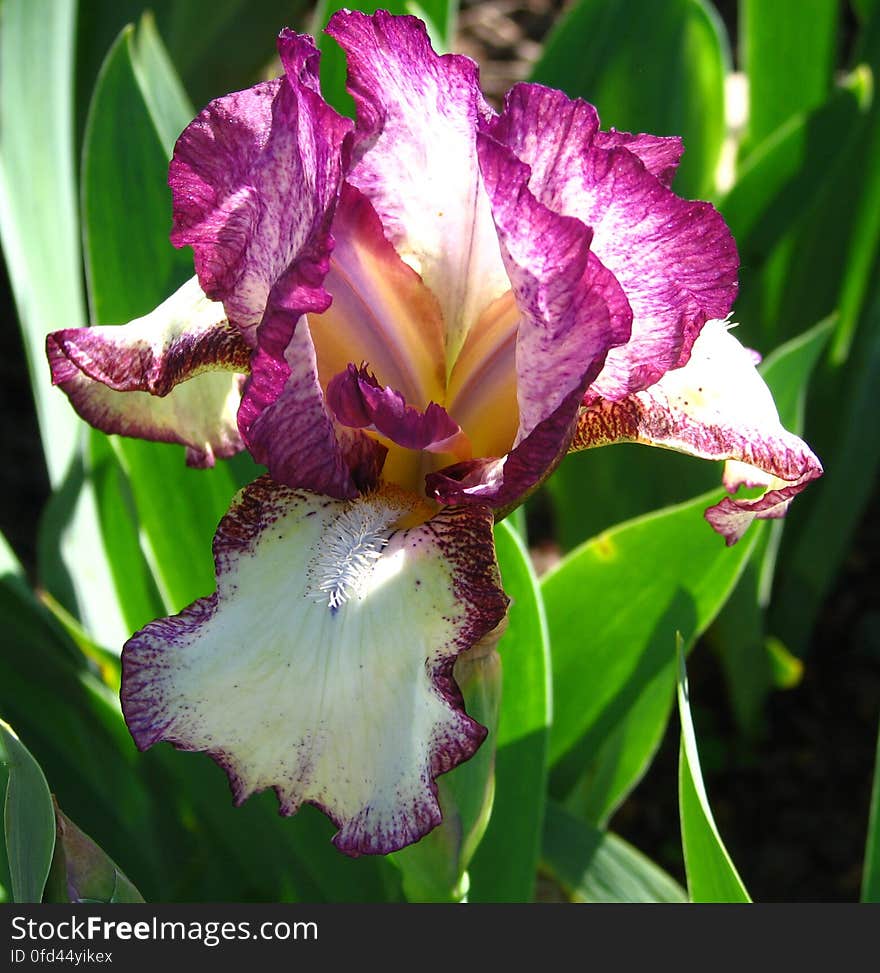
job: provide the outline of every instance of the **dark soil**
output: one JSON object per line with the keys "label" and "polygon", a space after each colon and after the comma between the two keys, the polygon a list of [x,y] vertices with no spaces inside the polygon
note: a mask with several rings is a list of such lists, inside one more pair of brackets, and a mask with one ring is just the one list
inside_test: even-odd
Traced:
{"label": "dark soil", "polygon": [[[880,495],[874,495],[837,585],[826,603],[806,661],[804,677],[796,689],[772,695],[767,708],[765,732],[758,743],[743,743],[731,719],[722,672],[711,653],[700,647],[689,664],[692,697],[707,787],[720,830],[754,899],[768,901],[853,901],[858,899],[880,699],[880,606],[877,595],[880,572]],[[0,419],[7,462],[3,472],[0,528],[35,579],[36,523],[48,496],[48,485],[16,317],[4,270],[0,270],[0,379],[3,391]],[[510,84],[525,77],[563,4],[549,0],[495,0],[462,5],[460,48],[480,59],[486,92],[497,101]],[[613,819],[613,828],[683,880],[677,806],[678,725],[675,719],[646,778]],[[732,31],[735,3],[717,4]]]}

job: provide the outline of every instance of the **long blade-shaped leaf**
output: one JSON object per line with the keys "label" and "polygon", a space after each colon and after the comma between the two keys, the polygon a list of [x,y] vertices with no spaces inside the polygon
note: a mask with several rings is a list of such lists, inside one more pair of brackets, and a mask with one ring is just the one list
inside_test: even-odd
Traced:
{"label": "long blade-shaped leaf", "polygon": [[694,902],[750,902],[750,898],[722,841],[712,814],[701,773],[694,728],[691,713],[682,642],[679,635],[677,644],[678,666],[678,698],[681,723],[681,740],[679,762],[679,794],[682,840],[690,900]]}
{"label": "long blade-shaped leaf", "polygon": [[551,635],[554,687],[554,722],[551,738],[551,762],[571,754],[554,772],[555,793],[564,794],[638,701],[654,691],[671,695],[675,677],[675,664],[669,641],[676,630],[682,631],[689,646],[718,613],[750,555],[757,531],[733,548],[726,548],[701,516],[714,494],[622,524],[579,547],[541,580]]}
{"label": "long blade-shaped leaf", "polygon": [[686,894],[679,884],[657,865],[628,843],[613,833],[603,831],[576,818],[555,802],[549,801],[547,808],[542,851],[542,866],[561,886],[572,901],[604,903],[643,902],[661,902],[678,903],[686,901]]}
{"label": "long blade-shaped leaf", "polygon": [[741,4],[741,49],[749,82],[749,139],[755,145],[798,112],[815,108],[823,102],[831,87],[837,49],[837,22],[840,15],[838,0],[813,0],[807,9],[801,0],[744,0]]}
{"label": "long blade-shaped leaf", "polygon": [[[150,21],[144,22],[136,36],[132,28],[125,28],[110,52],[99,77],[89,115],[84,149],[83,192],[87,268],[94,323],[120,323],[151,310],[192,272],[191,255],[173,250],[168,238],[172,203],[166,180],[170,135],[179,125],[182,111],[179,87]],[[207,471],[186,469],[180,447],[118,439],[115,450],[128,479],[156,579],[169,609],[177,610],[214,588],[211,542],[213,533],[236,488],[226,464]]]}
{"label": "long blade-shaped leaf", "polygon": [[502,662],[502,698],[496,761],[496,791],[492,819],[470,867],[471,886],[469,901],[532,901],[546,793],[548,730],[551,718],[549,646],[543,602],[527,550],[513,529],[504,522],[496,527],[496,546],[505,590],[512,599],[508,628],[498,646]]}
{"label": "long blade-shaped leaf", "polygon": [[95,638],[110,644],[121,638],[126,627],[112,595],[113,585],[101,538],[93,489],[82,469],[83,426],[61,393],[51,387],[44,352],[45,334],[54,329],[83,325],[85,316],[75,179],[73,109],[73,62],[77,3],[73,0],[5,0],[0,9],[0,233],[22,332],[50,480],[59,493],[52,518],[42,540],[40,572],[44,583],[78,612]]}
{"label": "long blade-shaped leaf", "polygon": [[8,724],[0,719],[0,762],[7,764],[8,776],[4,808],[4,826],[7,856],[14,902],[40,902],[49,872],[55,841],[55,823],[51,795],[42,769]]}
{"label": "long blade-shaped leaf", "polygon": [[870,813],[861,888],[861,901],[866,902],[880,902],[880,732],[878,732],[877,753],[876,757],[873,781]]}

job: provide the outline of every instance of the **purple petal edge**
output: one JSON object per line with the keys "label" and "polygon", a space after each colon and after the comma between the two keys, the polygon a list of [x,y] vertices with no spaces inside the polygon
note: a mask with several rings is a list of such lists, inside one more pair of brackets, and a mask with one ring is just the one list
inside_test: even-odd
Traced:
{"label": "purple petal edge", "polygon": [[[429,671],[432,685],[448,705],[452,721],[441,736],[432,739],[430,755],[430,779],[425,782],[430,799],[420,804],[413,815],[393,830],[370,834],[367,822],[340,819],[322,800],[306,799],[327,814],[340,830],[333,840],[339,850],[354,857],[364,854],[387,854],[419,839],[441,821],[435,777],[448,771],[473,755],[486,736],[486,730],[464,713],[462,696],[452,673],[456,658],[498,629],[509,603],[501,588],[492,535],[492,514],[487,508],[445,508],[423,526],[411,529],[413,550],[434,544],[441,557],[453,566],[453,595],[463,607],[451,651]],[[138,748],[144,751],[162,739],[181,750],[204,750],[226,771],[236,806],[254,791],[238,776],[232,756],[220,744],[212,749],[195,746],[169,732],[169,722],[156,722],[162,707],[154,695],[153,682],[164,666],[160,645],[187,647],[218,611],[218,592],[193,603],[178,615],[153,622],[130,639],[124,647],[121,697],[124,716]],[[237,557],[253,554],[261,533],[275,523],[277,504],[297,495],[264,476],[242,491],[221,523],[213,544],[218,581]],[[288,805],[279,787],[275,787],[281,815],[292,815],[299,805]],[[307,502],[329,502],[313,496]]]}

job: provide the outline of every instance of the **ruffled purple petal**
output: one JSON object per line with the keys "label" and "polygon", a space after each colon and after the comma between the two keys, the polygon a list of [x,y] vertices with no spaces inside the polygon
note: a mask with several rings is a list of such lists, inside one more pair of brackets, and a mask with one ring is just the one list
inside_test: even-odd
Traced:
{"label": "ruffled purple petal", "polygon": [[742,484],[766,487],[765,495],[755,499],[728,497],[705,513],[712,526],[724,535],[729,545],[735,543],[753,520],[783,517],[793,497],[822,473],[821,464],[806,444],[781,426],[771,393],[754,367],[754,354],[740,345],[721,321],[708,322],[694,346],[688,365],[667,373],[656,385],[620,401],[600,400],[582,410],[571,449],[576,450],[619,442],[637,442],[671,449],[707,459],[729,461],[724,484],[732,492]]}
{"label": "ruffled purple petal", "polygon": [[[658,165],[656,147],[648,154],[649,141],[628,141],[619,135],[599,137],[595,109],[583,102],[573,101],[560,92],[535,85],[518,84],[508,93],[504,114],[506,131],[501,137],[532,170],[531,188],[539,200],[554,211],[576,217],[593,230],[591,250],[620,283],[633,312],[632,336],[626,345],[612,350],[590,396],[617,399],[656,383],[666,370],[684,364],[705,320],[726,317],[735,296],[738,259],[735,244],[721,216],[708,204],[683,200],[670,191],[661,179],[653,175],[640,156],[646,154],[651,167]],[[670,157],[669,147],[659,155]]]}
{"label": "ruffled purple petal", "polygon": [[141,750],[163,739],[183,750],[207,751],[228,773],[236,805],[266,787],[276,790],[282,815],[294,814],[304,801],[321,807],[339,828],[333,843],[346,854],[389,853],[419,839],[441,821],[434,778],[472,756],[486,731],[466,715],[452,669],[457,658],[498,626],[507,611],[494,554],[491,513],[485,508],[445,509],[420,526],[400,529],[400,520],[422,516],[419,499],[390,488],[351,503],[282,488],[264,476],[241,493],[218,529],[214,547],[218,590],[175,616],[153,622],[127,642],[123,654],[122,704],[127,724]]}
{"label": "ruffled purple petal", "polygon": [[[506,456],[484,458],[435,472],[427,477],[428,493],[445,503],[486,503],[503,509],[517,504],[550,473],[565,453],[583,393],[599,373],[610,348],[628,340],[632,315],[618,282],[589,251],[590,232],[580,220],[556,213],[539,201],[540,191],[530,169],[512,152],[511,144],[519,144],[521,133],[514,131],[521,120],[503,115],[480,134],[478,144],[482,174],[491,205],[518,314],[510,323],[516,325],[515,347],[493,349],[493,354],[506,353],[509,375],[515,377],[518,424]],[[459,376],[465,362],[482,383],[484,375],[478,363],[470,363],[467,344],[453,378],[450,410],[467,432],[480,418],[469,416],[469,402],[481,402],[479,383]],[[557,152],[575,151],[585,133],[572,130],[568,141],[556,147]]]}
{"label": "ruffled purple petal", "polygon": [[509,289],[488,204],[480,182],[476,149],[476,133],[479,122],[490,113],[479,90],[477,65],[460,55],[437,55],[431,47],[424,24],[412,17],[394,17],[382,10],[370,17],[361,13],[342,11],[332,17],[327,30],[348,53],[348,86],[357,107],[356,164],[347,179],[373,203],[387,235],[405,262],[415,269],[439,301],[445,325],[447,366],[450,370],[468,332],[484,309]]}
{"label": "ruffled purple petal", "polygon": [[452,420],[444,408],[432,402],[424,412],[408,405],[402,395],[395,389],[381,386],[366,366],[358,367],[350,363],[346,370],[333,377],[327,388],[327,402],[339,421],[347,426],[359,429],[369,428],[408,449],[435,452],[453,452],[464,437],[458,424]]}
{"label": "ruffled purple petal", "polygon": [[634,134],[618,131],[613,128],[607,132],[597,131],[594,144],[597,148],[611,150],[623,147],[638,157],[647,170],[666,186],[670,186],[684,151],[684,145],[681,138],[674,136],[666,137],[647,134]]}
{"label": "ruffled purple petal", "polygon": [[278,38],[278,48],[287,76],[212,101],[178,139],[168,175],[174,201],[174,221],[171,239],[175,246],[193,246],[197,275],[207,295],[224,303],[231,322],[243,330],[252,346],[255,342],[253,331],[263,317],[270,292],[284,275],[289,306],[295,298],[301,312],[326,308],[329,299],[321,287],[328,263],[330,222],[343,174],[343,143],[352,126],[325,103],[318,92],[317,64],[320,57],[311,39],[285,29]]}
{"label": "ruffled purple petal", "polygon": [[500,458],[485,458],[458,463],[427,475],[425,479],[427,495],[446,504],[485,504],[504,514],[518,506],[553,472],[564,457],[574,434],[580,393],[577,389],[546,419],[539,423],[531,433],[505,456]]}
{"label": "ruffled purple petal", "polygon": [[243,448],[236,421],[244,374],[248,371],[250,351],[239,331],[229,324],[222,304],[207,300],[194,278],[148,315],[121,326],[102,326],[58,331],[47,336],[47,352],[53,383],[61,387],[82,419],[107,433],[186,445],[188,465],[203,467],[213,466],[216,459],[232,456]]}
{"label": "ruffled purple petal", "polygon": [[[305,489],[340,499],[351,499],[359,494],[358,476],[347,460],[346,450],[340,441],[334,421],[327,409],[318,376],[315,350],[305,315],[291,328],[288,314],[281,311],[267,314],[259,333],[261,345],[253,355],[251,372],[237,417],[242,438],[256,461],[265,465],[274,479],[291,487]],[[371,446],[365,443],[360,448],[363,460],[373,451],[372,465],[381,470],[381,460],[376,453],[382,448],[377,442]],[[349,454],[355,434],[366,439],[364,433],[353,433],[348,438]]]}

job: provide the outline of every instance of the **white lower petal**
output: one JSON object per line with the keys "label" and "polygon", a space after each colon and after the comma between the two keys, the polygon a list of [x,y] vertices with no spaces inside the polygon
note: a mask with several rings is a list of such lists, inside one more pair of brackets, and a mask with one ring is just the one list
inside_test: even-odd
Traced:
{"label": "white lower petal", "polygon": [[128,641],[124,656],[123,706],[130,729],[142,749],[164,738],[184,749],[208,751],[228,772],[238,804],[253,792],[273,786],[284,814],[293,814],[305,800],[321,807],[340,828],[333,842],[347,854],[387,853],[418,839],[441,820],[433,778],[474,754],[486,732],[465,714],[451,671],[456,658],[500,621],[507,603],[500,589],[491,536],[491,515],[486,510],[443,510],[428,522],[403,530],[400,525],[425,517],[417,498],[389,488],[355,501],[339,501],[282,487],[264,477],[242,492],[221,524],[215,542],[218,590],[175,617],[154,622]]}

